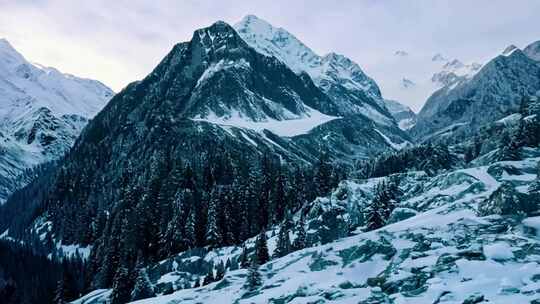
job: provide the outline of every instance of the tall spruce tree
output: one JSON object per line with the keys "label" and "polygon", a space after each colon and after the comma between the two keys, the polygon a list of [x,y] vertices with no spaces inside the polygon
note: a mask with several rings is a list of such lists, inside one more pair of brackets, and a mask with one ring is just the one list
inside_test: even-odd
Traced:
{"label": "tall spruce tree", "polygon": [[293,249],[295,250],[299,250],[303,249],[307,247],[307,236],[305,228],[305,221],[304,216],[301,216],[297,223],[295,227],[296,237],[294,240],[293,245]]}
{"label": "tall spruce tree", "polygon": [[142,299],[149,298],[155,296],[150,280],[147,273],[146,269],[141,267],[142,268],[137,269],[137,277],[135,280],[135,284],[131,293],[131,301],[134,301]]}
{"label": "tall spruce tree", "polygon": [[256,262],[256,258],[251,264],[248,270],[248,274],[246,279],[245,288],[249,291],[254,291],[260,287],[261,287],[263,283],[261,273],[260,275],[259,269],[259,265],[257,261]]}
{"label": "tall spruce tree", "polygon": [[536,178],[530,185],[528,191],[531,195],[532,194],[536,196],[536,199],[538,199],[540,195],[540,162],[538,162],[536,170],[536,174],[537,174]]}
{"label": "tall spruce tree", "polygon": [[203,285],[207,285],[213,282],[215,282],[214,269],[213,263],[209,268],[207,273],[203,280]]}
{"label": "tall spruce tree", "polygon": [[332,172],[332,168],[330,164],[329,157],[327,153],[323,151],[320,151],[318,160],[315,166],[315,170],[314,179],[315,189],[317,196],[324,196],[328,195],[331,190]]}
{"label": "tall spruce tree", "polygon": [[208,208],[207,220],[206,239],[206,244],[212,248],[217,247],[221,244],[221,239],[220,232],[218,226],[218,222],[217,205],[219,202],[218,194],[213,190],[211,197]]}
{"label": "tall spruce tree", "polygon": [[223,261],[220,261],[217,266],[216,269],[216,273],[215,280],[218,281],[219,281],[224,278],[225,274],[226,271],[225,266],[223,263]]}
{"label": "tall spruce tree", "polygon": [[266,234],[264,230],[260,232],[255,245],[255,251],[254,255],[257,261],[257,263],[261,265],[267,263],[270,259],[269,253],[268,250]]}
{"label": "tall spruce tree", "polygon": [[288,225],[286,223],[282,223],[280,226],[280,230],[279,230],[277,242],[275,252],[274,250],[273,256],[277,258],[282,257],[286,255],[291,252],[291,243],[290,241]]}
{"label": "tall spruce tree", "polygon": [[388,213],[385,207],[384,181],[377,185],[375,191],[375,195],[371,202],[366,209],[366,225],[368,230],[373,230],[378,229],[384,226],[386,219],[385,215]]}
{"label": "tall spruce tree", "polygon": [[500,142],[499,149],[497,156],[497,160],[502,161],[513,161],[521,159],[519,148],[519,146],[514,138],[510,136],[507,132],[503,132],[503,134]]}
{"label": "tall spruce tree", "polygon": [[131,295],[131,285],[129,273],[127,268],[121,265],[118,269],[113,281],[112,292],[110,297],[111,301],[111,304],[123,304],[129,302]]}
{"label": "tall spruce tree", "polygon": [[66,303],[64,294],[65,284],[64,279],[62,274],[62,278],[57,282],[57,287],[55,291],[55,295],[54,302],[56,304],[64,304]]}
{"label": "tall spruce tree", "polygon": [[242,251],[239,258],[240,263],[240,267],[242,268],[246,268],[248,267],[250,262],[249,259],[247,249],[245,245],[245,243],[242,248]]}

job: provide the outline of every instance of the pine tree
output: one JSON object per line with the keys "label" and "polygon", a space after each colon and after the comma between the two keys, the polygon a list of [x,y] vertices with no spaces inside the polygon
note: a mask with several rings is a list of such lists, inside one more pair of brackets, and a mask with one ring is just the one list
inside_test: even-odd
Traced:
{"label": "pine tree", "polygon": [[509,136],[507,132],[504,132],[502,136],[499,148],[497,159],[500,161],[512,161],[521,159],[519,149],[519,147],[514,139]]}
{"label": "pine tree", "polygon": [[152,297],[155,295],[149,278],[147,272],[145,268],[139,268],[137,272],[138,273],[133,290],[131,293],[131,301],[135,301],[138,300]]}
{"label": "pine tree", "polygon": [[282,257],[286,255],[291,252],[291,246],[289,234],[289,230],[286,224],[282,223],[280,226],[280,228],[277,241],[276,248],[273,254],[276,258]]}
{"label": "pine tree", "polygon": [[534,195],[538,198],[539,195],[540,197],[540,162],[538,162],[536,170],[537,172],[536,171],[537,176],[534,182],[531,183],[528,190],[529,193]]}
{"label": "pine tree", "polygon": [[188,248],[194,248],[196,245],[196,223],[195,210],[194,212],[193,208],[188,217],[188,220],[186,224],[185,239],[184,241]]}
{"label": "pine tree", "polygon": [[270,260],[270,258],[267,245],[267,240],[266,235],[264,229],[259,235],[256,242],[255,247],[255,256],[257,260],[258,264],[264,264]]}
{"label": "pine tree", "polygon": [[257,289],[262,286],[262,277],[259,271],[259,266],[256,260],[256,258],[251,264],[248,270],[248,273],[245,285],[245,288],[249,291],[253,291]]}
{"label": "pine tree", "polygon": [[297,223],[295,228],[296,232],[296,238],[294,239],[293,246],[294,250],[299,250],[303,249],[307,247],[307,235],[305,229],[305,221],[303,216],[301,216]]}
{"label": "pine tree", "polygon": [[65,302],[64,293],[65,283],[63,277],[62,275],[62,277],[57,283],[57,287],[55,293],[54,303],[57,304],[63,304],[67,302]]}
{"label": "pine tree", "polygon": [[217,223],[217,208],[218,200],[216,191],[212,191],[211,199],[209,203],[207,219],[206,240],[206,244],[212,248],[217,247],[221,244],[221,239]]}
{"label": "pine tree", "polygon": [[383,193],[383,187],[382,182],[376,186],[376,192],[375,196],[371,202],[367,207],[366,214],[366,225],[368,230],[373,230],[378,229],[384,226],[385,222],[385,208],[383,198],[384,200]]}
{"label": "pine tree", "polygon": [[315,168],[315,173],[314,180],[316,191],[317,196],[326,196],[331,190],[332,167],[330,165],[327,153],[321,151],[317,162]]}
{"label": "pine tree", "polygon": [[243,268],[247,268],[249,265],[250,264],[248,255],[246,247],[244,243],[240,256],[239,261],[240,259],[240,267]]}
{"label": "pine tree", "polygon": [[273,215],[273,223],[277,223],[284,219],[286,210],[288,210],[288,204],[286,198],[286,191],[285,178],[281,168],[277,174],[274,182],[274,186],[271,193],[271,201],[272,205],[271,206],[272,210],[271,214]]}
{"label": "pine tree", "polygon": [[229,270],[232,271],[239,269],[239,265],[237,257],[236,259],[234,256],[230,262],[229,266]]}
{"label": "pine tree", "polygon": [[391,214],[399,203],[400,197],[402,193],[400,189],[399,190],[399,185],[400,181],[397,175],[393,175],[387,179],[388,181],[381,186],[383,186],[382,193],[378,194],[382,197],[380,199],[383,203],[385,222],[389,218]]}
{"label": "pine tree", "polygon": [[207,285],[213,282],[215,282],[214,272],[213,269],[214,269],[213,265],[210,265],[209,269],[206,276],[204,277],[203,281],[203,285]]}
{"label": "pine tree", "polygon": [[112,292],[110,297],[111,299],[111,304],[122,304],[127,303],[130,299],[130,282],[128,270],[124,266],[120,266],[117,271],[115,277],[113,281]]}
{"label": "pine tree", "polygon": [[197,277],[193,286],[193,288],[197,288],[200,287],[200,279],[201,278]]}
{"label": "pine tree", "polygon": [[224,278],[226,270],[225,271],[225,267],[222,260],[217,266],[216,271],[215,281],[219,281]]}

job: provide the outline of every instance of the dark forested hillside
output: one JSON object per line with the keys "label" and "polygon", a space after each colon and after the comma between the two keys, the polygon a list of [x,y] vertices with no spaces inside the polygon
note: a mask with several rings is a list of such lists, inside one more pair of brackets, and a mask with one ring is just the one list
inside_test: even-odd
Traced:
{"label": "dark forested hillside", "polygon": [[0,302],[4,304],[63,303],[77,298],[87,291],[85,268],[83,260],[79,257],[68,260],[59,261],[48,258],[43,254],[38,252],[36,246],[22,245],[15,242],[0,240]]}

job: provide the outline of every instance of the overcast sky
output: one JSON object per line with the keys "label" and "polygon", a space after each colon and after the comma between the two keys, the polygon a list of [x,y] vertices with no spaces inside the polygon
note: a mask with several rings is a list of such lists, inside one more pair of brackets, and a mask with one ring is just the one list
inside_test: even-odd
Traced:
{"label": "overcast sky", "polygon": [[[0,0],[0,36],[8,39],[27,59],[80,76],[98,79],[118,91],[130,82],[144,77],[177,42],[189,40],[194,30],[220,20],[234,24],[247,14],[254,14],[276,26],[284,27],[320,55],[332,51],[349,56],[378,81],[394,71],[388,60],[396,50],[404,50],[411,54],[431,55],[440,52],[451,58],[459,58],[465,62],[474,61],[482,62],[511,44],[522,47],[540,38],[540,0],[487,1],[404,1],[381,0],[351,1],[297,1],[293,0],[235,1],[109,0],[77,1],[61,0]],[[419,101],[410,102],[416,110],[419,106]]]}

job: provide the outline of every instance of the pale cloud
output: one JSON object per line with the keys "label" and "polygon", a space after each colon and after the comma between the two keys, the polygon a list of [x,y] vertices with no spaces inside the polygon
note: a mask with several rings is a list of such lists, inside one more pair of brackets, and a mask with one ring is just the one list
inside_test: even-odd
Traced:
{"label": "pale cloud", "polygon": [[30,60],[59,68],[63,71],[100,80],[118,90],[130,82],[145,77],[176,42],[189,40],[194,30],[220,20],[233,24],[247,14],[254,14],[277,26],[284,27],[320,54],[334,51],[351,57],[378,81],[393,71],[387,59],[398,49],[417,54],[433,54],[438,52],[467,61],[483,61],[512,43],[520,47],[540,38],[537,14],[540,10],[540,0],[503,1],[374,1],[304,1],[284,0],[262,1],[174,1],[170,0],[152,1],[134,0],[108,1],[104,0],[82,1],[59,0],[15,1],[0,0],[0,37],[5,37]]}

